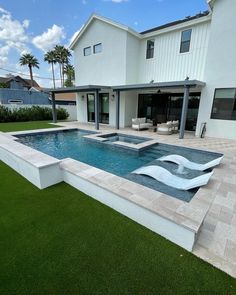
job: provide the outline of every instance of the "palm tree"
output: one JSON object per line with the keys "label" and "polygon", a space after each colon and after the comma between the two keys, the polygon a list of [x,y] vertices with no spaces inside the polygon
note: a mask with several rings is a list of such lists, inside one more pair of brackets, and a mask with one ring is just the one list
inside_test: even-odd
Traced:
{"label": "palm tree", "polygon": [[70,64],[66,64],[64,70],[65,75],[66,73],[67,78],[64,84],[67,87],[72,87],[73,85],[73,81],[75,78],[74,66]]}
{"label": "palm tree", "polygon": [[38,58],[35,58],[32,54],[26,53],[28,54],[24,54],[20,57],[19,61],[21,66],[23,66],[28,65],[30,74],[31,83],[31,87],[33,87],[33,75],[32,68],[35,67],[39,69],[39,63],[37,59]]}
{"label": "palm tree", "polygon": [[56,57],[56,61],[59,63],[60,67],[61,85],[63,88],[64,86],[64,69],[65,65],[69,63],[69,58],[71,55],[70,51],[68,49],[61,45],[56,45],[54,48],[55,53]]}
{"label": "palm tree", "polygon": [[54,88],[55,90],[55,78],[54,65],[57,61],[56,59],[56,55],[54,50],[50,50],[52,51],[48,51],[44,56],[44,61],[48,62],[48,64],[51,64],[52,70],[53,82]]}

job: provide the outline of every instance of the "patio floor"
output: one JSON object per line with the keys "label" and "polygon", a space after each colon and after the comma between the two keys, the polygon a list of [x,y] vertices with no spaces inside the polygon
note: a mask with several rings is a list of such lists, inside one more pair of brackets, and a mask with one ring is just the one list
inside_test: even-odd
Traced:
{"label": "patio floor", "polygon": [[[148,131],[135,131],[129,128],[118,130],[124,133],[149,137],[153,139],[158,139],[159,142],[206,150],[210,151],[219,152],[224,154],[224,159],[220,167],[214,170],[214,177],[218,183],[217,187],[210,184],[205,188],[205,195],[207,192],[211,205],[200,231],[197,241],[192,252],[197,256],[235,277],[236,277],[236,141],[232,140],[212,138],[196,138],[192,132],[186,132],[184,140],[178,139],[178,134],[168,136],[164,135],[157,135],[156,133]],[[58,125],[63,126],[94,130],[94,124],[83,124],[75,122],[60,123]],[[104,125],[100,125],[100,129],[104,131],[112,131],[113,129]]]}

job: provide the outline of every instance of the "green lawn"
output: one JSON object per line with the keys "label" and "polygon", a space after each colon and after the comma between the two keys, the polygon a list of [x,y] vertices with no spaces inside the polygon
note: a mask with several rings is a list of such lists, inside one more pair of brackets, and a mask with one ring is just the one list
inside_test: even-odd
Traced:
{"label": "green lawn", "polygon": [[47,128],[56,128],[59,126],[48,124],[51,122],[45,121],[31,121],[29,122],[16,122],[4,123],[0,123],[0,131],[7,132],[17,131],[26,130],[40,129]]}
{"label": "green lawn", "polygon": [[64,183],[43,190],[39,190],[7,166],[0,162],[1,189],[0,198],[0,295],[19,294],[41,294],[91,295],[96,294],[127,295],[156,295],[183,294],[187,295],[202,294],[215,295],[236,294],[236,280],[166,240]]}

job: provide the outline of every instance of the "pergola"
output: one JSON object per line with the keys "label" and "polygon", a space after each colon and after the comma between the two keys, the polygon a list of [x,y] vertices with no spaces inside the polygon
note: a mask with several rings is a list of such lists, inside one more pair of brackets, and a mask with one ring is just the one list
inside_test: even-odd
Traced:
{"label": "pergola", "polygon": [[181,139],[184,138],[184,134],[188,109],[188,105],[190,89],[200,89],[205,86],[205,83],[198,80],[190,80],[187,78],[186,80],[169,82],[152,83],[138,84],[127,85],[111,86],[91,85],[70,87],[68,88],[63,88],[49,89],[48,92],[51,93],[52,100],[53,118],[53,122],[56,122],[57,118],[56,118],[55,95],[57,93],[68,93],[91,92],[95,92],[95,128],[99,131],[99,91],[105,89],[109,89],[116,93],[115,97],[116,105],[116,129],[119,129],[120,109],[120,93],[125,91],[144,90],[156,89],[157,91],[163,89],[169,90],[174,89],[178,89],[183,90],[184,94],[181,117],[179,138]]}

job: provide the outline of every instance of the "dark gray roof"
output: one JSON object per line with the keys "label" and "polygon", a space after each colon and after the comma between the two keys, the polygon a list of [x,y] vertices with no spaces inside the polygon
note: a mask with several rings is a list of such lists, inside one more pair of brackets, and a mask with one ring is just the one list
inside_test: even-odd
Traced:
{"label": "dark gray roof", "polygon": [[200,18],[208,15],[209,13],[209,11],[204,11],[199,13],[194,16],[190,17],[187,17],[183,19],[171,22],[163,25],[146,30],[142,32],[139,33],[141,34],[145,34],[153,32],[166,28],[177,25],[183,23]]}
{"label": "dark gray roof", "polygon": [[87,85],[83,86],[78,86],[63,88],[53,88],[45,90],[44,88],[45,93],[46,92],[61,93],[66,93],[81,92],[85,92],[94,91],[98,90],[98,91],[102,89],[108,89],[112,88],[110,86],[92,85]]}
{"label": "dark gray roof", "polygon": [[93,85],[77,86],[65,88],[60,88],[44,89],[44,92],[53,93],[65,93],[86,92],[93,92],[98,90],[99,91],[103,89],[111,89],[115,91],[119,90],[120,91],[138,90],[145,89],[151,89],[172,88],[184,88],[185,86],[189,86],[190,88],[203,87],[205,86],[205,83],[201,81],[195,80],[183,80],[181,81],[162,82],[156,83],[151,83],[135,84],[127,85],[109,86]]}
{"label": "dark gray roof", "polygon": [[205,83],[201,81],[195,80],[184,80],[182,81],[177,81],[165,82],[153,83],[137,84],[127,85],[113,86],[112,89],[114,90],[125,91],[132,90],[151,89],[171,88],[185,88],[183,87],[188,86],[191,88],[200,87],[204,87],[205,85]]}

